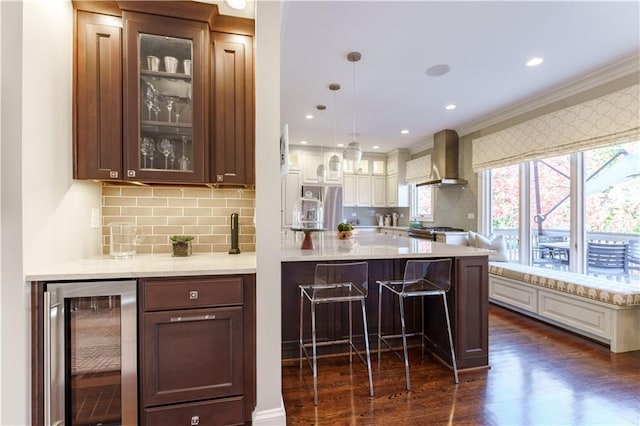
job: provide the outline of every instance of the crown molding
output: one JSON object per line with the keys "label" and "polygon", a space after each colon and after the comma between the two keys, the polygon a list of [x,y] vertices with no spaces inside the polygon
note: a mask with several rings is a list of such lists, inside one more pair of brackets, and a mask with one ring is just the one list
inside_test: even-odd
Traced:
{"label": "crown molding", "polygon": [[625,77],[640,71],[640,55],[635,55],[631,57],[583,77],[575,80],[551,90],[529,98],[525,101],[513,105],[500,111],[488,114],[478,120],[472,122],[461,126],[457,130],[458,134],[462,136],[507,120],[549,104],[586,91],[623,77]]}

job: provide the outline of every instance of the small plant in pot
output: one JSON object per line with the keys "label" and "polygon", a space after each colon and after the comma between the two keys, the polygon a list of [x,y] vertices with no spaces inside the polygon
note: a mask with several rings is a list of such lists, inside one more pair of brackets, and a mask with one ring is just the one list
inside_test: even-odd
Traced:
{"label": "small plant in pot", "polygon": [[340,223],[337,228],[338,230],[338,234],[337,232],[338,239],[349,239],[352,237],[353,233],[353,226],[347,223]]}
{"label": "small plant in pot", "polygon": [[192,254],[191,240],[192,241],[194,237],[193,236],[177,235],[169,237],[172,242],[172,247],[173,251],[172,256],[177,257],[186,257]]}

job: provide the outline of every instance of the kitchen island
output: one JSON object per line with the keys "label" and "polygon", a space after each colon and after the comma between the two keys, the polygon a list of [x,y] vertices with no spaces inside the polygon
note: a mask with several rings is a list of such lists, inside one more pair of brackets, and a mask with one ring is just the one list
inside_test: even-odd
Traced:
{"label": "kitchen island", "polygon": [[[358,233],[350,240],[338,240],[335,231],[314,234],[314,250],[301,249],[303,234],[287,231],[282,234],[281,246],[282,292],[282,343],[283,359],[298,358],[299,320],[299,296],[298,283],[312,283],[316,263],[367,261],[369,265],[369,291],[366,303],[368,328],[373,351],[377,349],[378,299],[377,280],[402,279],[406,262],[410,259],[434,259],[453,258],[452,286],[447,296],[458,369],[488,368],[488,255],[493,252],[471,247],[446,244],[434,241],[370,233]],[[442,303],[436,298],[426,298],[424,305],[425,334],[429,337],[424,341],[427,349],[447,364],[452,365]],[[317,341],[337,340],[347,337],[349,332],[347,304],[325,304],[317,308]],[[382,304],[384,334],[400,334],[400,321],[398,301],[385,292]],[[422,312],[419,298],[413,298],[405,304],[407,333],[421,330]],[[347,352],[347,347],[325,345],[319,353],[323,354]],[[362,325],[354,320],[354,335],[363,340]],[[305,314],[305,337],[310,330],[309,319]]]}

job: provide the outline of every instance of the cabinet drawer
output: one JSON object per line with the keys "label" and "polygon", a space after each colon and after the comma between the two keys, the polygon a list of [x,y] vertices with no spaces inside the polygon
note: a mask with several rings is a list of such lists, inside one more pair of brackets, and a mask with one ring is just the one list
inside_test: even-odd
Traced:
{"label": "cabinet drawer", "polygon": [[244,423],[243,412],[243,397],[235,397],[215,400],[173,405],[162,407],[144,409],[144,415],[143,424],[151,426],[187,426],[232,425]]}
{"label": "cabinet drawer", "polygon": [[143,406],[148,407],[152,406],[239,395],[243,394],[243,307],[238,306],[222,308],[143,313],[143,346],[141,350],[141,382]]}
{"label": "cabinet drawer", "polygon": [[145,311],[181,309],[235,305],[243,304],[243,278],[239,276],[221,277],[165,279],[154,279],[142,280],[143,302]]}

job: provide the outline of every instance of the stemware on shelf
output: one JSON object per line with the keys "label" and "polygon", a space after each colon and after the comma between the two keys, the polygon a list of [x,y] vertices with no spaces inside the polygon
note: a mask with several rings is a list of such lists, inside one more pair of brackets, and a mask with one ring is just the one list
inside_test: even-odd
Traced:
{"label": "stemware on shelf", "polygon": [[187,138],[186,136],[182,136],[182,155],[178,161],[178,163],[179,169],[184,171],[189,170],[190,162],[190,161],[186,154],[186,148]]}
{"label": "stemware on shelf", "polygon": [[155,150],[155,144],[152,138],[148,137],[143,137],[141,144],[141,152],[143,155],[143,168],[147,168],[147,156],[149,155],[153,164],[153,153]]}
{"label": "stemware on shelf", "polygon": [[168,169],[168,159],[169,155],[174,153],[175,149],[175,145],[173,141],[167,138],[164,138],[160,140],[159,152],[163,154],[165,158],[165,169]]}

